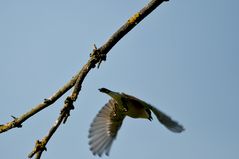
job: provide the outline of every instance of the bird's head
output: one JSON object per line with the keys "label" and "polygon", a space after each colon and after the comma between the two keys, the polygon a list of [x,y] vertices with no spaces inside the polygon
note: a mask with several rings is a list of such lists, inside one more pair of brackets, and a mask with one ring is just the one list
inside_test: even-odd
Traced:
{"label": "bird's head", "polygon": [[113,92],[105,88],[100,88],[99,91],[103,93],[110,94],[108,93]]}
{"label": "bird's head", "polygon": [[113,98],[118,101],[119,99],[120,101],[121,95],[121,94],[117,92],[112,91],[106,88],[100,88],[99,91],[103,93],[105,93],[112,97]]}

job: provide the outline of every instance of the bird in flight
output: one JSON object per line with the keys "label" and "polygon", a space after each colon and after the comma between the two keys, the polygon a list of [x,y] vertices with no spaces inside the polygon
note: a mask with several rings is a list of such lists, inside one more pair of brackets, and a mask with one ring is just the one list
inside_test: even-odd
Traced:
{"label": "bird in flight", "polygon": [[167,115],[148,103],[133,96],[123,93],[115,92],[105,88],[100,88],[99,91],[103,93],[107,94],[112,98],[105,105],[98,113],[91,124],[89,131],[89,136],[90,142],[89,140],[90,149],[94,155],[102,156],[104,152],[108,157],[113,142],[116,138],[118,131],[120,128],[125,117],[128,116],[134,118],[141,118],[145,119],[152,120],[151,112],[153,112],[161,124],[162,124],[167,128],[173,132],[178,133],[182,132],[184,130],[183,126],[178,123],[172,119]]}

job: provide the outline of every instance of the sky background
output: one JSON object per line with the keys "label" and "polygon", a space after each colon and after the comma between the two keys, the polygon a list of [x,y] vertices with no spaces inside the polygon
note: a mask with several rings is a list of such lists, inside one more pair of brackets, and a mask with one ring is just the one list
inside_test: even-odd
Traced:
{"label": "sky background", "polygon": [[[175,158],[192,159],[239,159],[239,126],[238,122],[239,104],[239,13],[239,0],[204,0],[178,1],[172,0],[161,5],[121,40],[108,54],[107,61],[102,63],[100,69],[94,69],[88,74],[71,115],[66,124],[61,126],[47,145],[48,152],[44,152],[42,158],[56,158],[60,159],[69,158],[96,159],[89,150],[87,137],[90,124],[97,113],[110,98],[99,92],[98,88],[104,87],[136,96],[154,105],[185,126],[186,131],[181,134],[172,133],[159,124],[156,118],[152,122],[126,118],[112,147],[110,157],[102,156],[106,158],[169,159]],[[144,6],[149,1],[110,1],[46,0],[37,1],[27,0],[21,1],[13,0],[11,1],[0,1],[0,98],[1,102],[0,111],[0,123],[5,123],[11,120],[11,115],[18,117],[54,93],[68,81],[87,61],[95,43],[99,47],[131,16]],[[58,116],[64,100],[71,92],[70,90],[64,97],[54,104],[26,121],[21,129],[13,129],[0,135],[0,148],[1,158],[8,159],[18,159],[27,158],[28,153],[32,151],[35,141],[44,137]]]}

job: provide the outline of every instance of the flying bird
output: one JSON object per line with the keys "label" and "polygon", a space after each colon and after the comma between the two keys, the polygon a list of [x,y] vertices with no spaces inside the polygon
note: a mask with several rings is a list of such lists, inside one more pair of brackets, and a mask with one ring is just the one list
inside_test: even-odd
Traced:
{"label": "flying bird", "polygon": [[116,138],[118,131],[120,128],[125,117],[128,116],[134,118],[141,118],[145,119],[152,120],[151,112],[153,112],[161,124],[162,124],[167,128],[173,132],[178,133],[182,132],[184,129],[184,127],[172,119],[167,115],[148,103],[133,96],[123,93],[115,92],[105,88],[100,88],[99,91],[106,94],[112,98],[105,105],[98,113],[91,124],[89,131],[89,139],[90,139],[89,143],[90,149],[94,155],[102,156],[104,152],[108,157],[113,142]]}

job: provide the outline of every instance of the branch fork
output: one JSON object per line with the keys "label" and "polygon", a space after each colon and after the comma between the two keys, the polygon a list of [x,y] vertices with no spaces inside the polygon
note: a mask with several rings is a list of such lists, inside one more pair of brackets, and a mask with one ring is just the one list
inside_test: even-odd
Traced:
{"label": "branch fork", "polygon": [[170,0],[151,0],[147,5],[129,19],[127,20],[125,24],[120,27],[99,49],[94,44],[94,49],[90,55],[90,59],[88,61],[78,73],[68,82],[61,88],[49,98],[44,99],[44,101],[33,108],[29,111],[17,118],[13,116],[14,120],[5,124],[0,124],[0,133],[1,133],[16,127],[21,128],[23,122],[42,110],[51,105],[63,95],[72,88],[73,88],[72,94],[66,98],[63,107],[60,112],[60,114],[46,136],[41,139],[43,140],[38,140],[35,142],[35,146],[32,152],[27,156],[31,159],[34,155],[36,159],[40,159],[42,152],[47,150],[46,147],[47,143],[61,124],[62,122],[65,123],[70,115],[70,111],[74,109],[73,103],[77,100],[77,98],[82,86],[82,84],[86,76],[92,68],[93,69],[97,64],[97,68],[99,68],[102,62],[106,60],[107,54],[120,39],[121,39],[141,21],[162,3]]}

